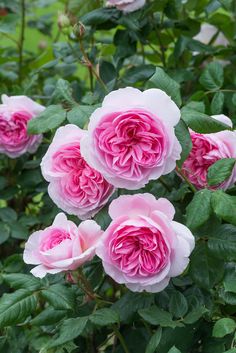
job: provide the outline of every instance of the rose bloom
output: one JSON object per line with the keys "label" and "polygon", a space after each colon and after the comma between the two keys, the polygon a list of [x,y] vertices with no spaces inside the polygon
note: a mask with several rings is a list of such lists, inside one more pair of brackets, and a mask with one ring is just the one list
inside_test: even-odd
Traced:
{"label": "rose bloom", "polygon": [[2,95],[2,104],[0,104],[0,153],[6,154],[9,158],[15,158],[20,156],[27,152],[34,153],[38,147],[42,140],[42,135],[27,135],[27,125],[28,121],[35,117],[39,114],[45,109],[44,107],[25,96],[15,96],[9,97],[6,95]]}
{"label": "rose bloom", "polygon": [[114,190],[113,186],[108,183],[99,172],[88,165],[81,155],[80,150],[80,144],[81,138],[87,133],[75,125],[69,124],[58,129],[41,163],[42,174],[49,183],[48,192],[51,198],[56,204],[60,208],[69,214],[75,215],[82,219],[90,218],[98,212],[107,202]]}
{"label": "rose bloom", "polygon": [[146,0],[107,0],[107,6],[115,6],[117,9],[127,13],[135,11],[141,8],[145,5]]}
{"label": "rose bloom", "polygon": [[[218,31],[218,29],[214,26],[210,24],[206,23],[205,23],[201,25],[200,31],[193,39],[197,40],[204,44],[209,44],[212,39],[216,34]],[[215,40],[213,42],[214,45],[219,46],[219,45],[226,46],[230,43],[221,31],[217,36]]]}
{"label": "rose bloom", "polygon": [[[192,149],[188,157],[183,164],[182,171],[188,178],[191,183],[198,189],[207,188],[208,186],[207,178],[208,168],[217,161],[224,158],[236,158],[236,135],[235,131],[230,131],[226,130],[215,133],[207,134],[202,134],[190,131],[192,142]],[[227,180],[220,184],[209,188],[214,189],[221,189],[226,190],[234,184],[236,180],[236,167],[234,168],[231,175]],[[222,114],[211,116],[214,118],[232,127],[232,123],[230,119]]]}
{"label": "rose bloom", "polygon": [[176,160],[180,159],[181,147],[174,133],[174,126],[179,122],[180,116],[180,112],[177,106],[166,93],[158,89],[150,89],[143,92],[134,88],[128,87],[109,93],[105,98],[101,108],[96,109],[91,116],[88,128],[88,134],[81,140],[81,154],[90,165],[100,172],[109,182],[115,186],[132,190],[141,188],[150,180],[157,179],[162,175],[170,173],[176,167]]}
{"label": "rose bloom", "polygon": [[104,233],[96,249],[96,253],[102,260],[105,272],[118,283],[126,285],[130,290],[139,292],[143,291],[152,292],[157,292],[161,291],[168,285],[170,278],[180,275],[186,268],[189,262],[189,256],[194,247],[194,237],[188,228],[177,222],[173,221],[173,217],[175,212],[173,205],[165,198],[156,199],[153,195],[146,193],[147,194],[125,195],[121,196],[112,202],[109,209],[109,213],[113,221]]}
{"label": "rose bloom", "polygon": [[88,261],[92,259],[95,253],[95,248],[103,232],[100,227],[95,221],[89,220],[83,222],[77,227],[73,222],[69,221],[63,213],[59,213],[51,226],[43,230],[37,231],[31,235],[26,243],[23,258],[25,263],[36,265],[31,271],[34,276],[42,278],[48,273],[55,274],[63,271],[74,270]]}

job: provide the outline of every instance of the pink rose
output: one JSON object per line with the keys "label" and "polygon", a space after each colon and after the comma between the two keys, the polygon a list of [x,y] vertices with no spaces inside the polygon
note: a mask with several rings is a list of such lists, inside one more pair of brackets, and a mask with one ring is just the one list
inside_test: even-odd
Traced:
{"label": "pink rose", "polygon": [[[193,39],[197,40],[205,44],[209,44],[214,36],[217,34],[218,30],[219,29],[212,25],[207,23],[203,23],[201,26],[200,31]],[[219,45],[226,46],[230,43],[229,42],[222,32],[219,32],[214,41],[213,40],[214,45],[219,46]]]}
{"label": "pink rose", "polygon": [[109,209],[109,213],[113,221],[104,233],[101,240],[97,246],[96,253],[102,260],[105,272],[114,279],[117,283],[124,284],[132,291],[138,291],[157,292],[161,291],[168,285],[170,278],[180,275],[186,268],[189,262],[189,256],[194,247],[194,237],[188,228],[177,222],[173,221],[173,217],[175,212],[173,205],[165,198],[156,199],[153,195],[146,193],[147,194],[125,195],[121,196],[112,202]]}
{"label": "pink rose", "polygon": [[[216,133],[206,134],[202,134],[191,131],[190,132],[193,147],[188,157],[183,164],[182,169],[183,173],[187,176],[190,182],[198,189],[200,189],[208,187],[207,176],[208,168],[217,161],[224,158],[236,158],[236,132],[226,130]],[[236,180],[236,167],[235,167],[229,179],[219,185],[209,188],[214,189],[221,189],[226,190],[234,184]],[[213,116],[212,117],[232,127],[232,123],[230,119],[222,114]]]}
{"label": "pink rose", "polygon": [[36,265],[31,271],[34,276],[42,278],[48,273],[55,274],[63,271],[74,270],[88,261],[92,259],[95,254],[95,247],[103,232],[100,227],[95,221],[89,220],[83,222],[77,227],[73,222],[69,221],[63,213],[59,213],[56,217],[52,225],[46,229],[34,232],[29,238],[25,245],[23,257],[25,263]]}
{"label": "pink rose", "polygon": [[174,133],[174,127],[178,122],[180,118],[180,112],[178,108],[168,95],[164,92],[158,89],[150,89],[143,92],[134,88],[128,87],[109,93],[105,98],[101,108],[96,109],[91,116],[88,128],[88,134],[81,140],[81,154],[90,165],[100,172],[109,182],[115,186],[132,190],[143,187],[149,180],[157,179],[162,175],[170,173],[176,167],[176,162],[180,157],[181,147]]}
{"label": "pink rose", "polygon": [[80,142],[82,137],[86,135],[86,132],[75,125],[69,124],[58,129],[48,150],[41,162],[42,173],[44,177],[49,183],[48,192],[51,198],[56,204],[56,205],[69,214],[77,215],[80,219],[88,218],[96,214],[107,202],[114,190],[113,186],[108,183],[99,172],[90,167],[83,158],[80,153]]}
{"label": "pink rose", "polygon": [[3,104],[0,104],[0,153],[6,154],[9,158],[14,158],[18,157],[27,152],[34,153],[40,144],[42,139],[42,135],[27,135],[27,124],[29,120],[35,117],[39,114],[45,109],[44,107],[25,96],[15,96],[9,97],[5,95],[2,95],[2,100]]}
{"label": "pink rose", "polygon": [[145,5],[146,0],[107,0],[107,6],[115,6],[117,9],[127,13],[135,11],[141,8]]}

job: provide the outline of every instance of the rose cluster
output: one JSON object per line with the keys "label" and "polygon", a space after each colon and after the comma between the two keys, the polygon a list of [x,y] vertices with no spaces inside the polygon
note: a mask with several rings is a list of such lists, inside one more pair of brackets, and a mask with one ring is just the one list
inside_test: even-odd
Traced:
{"label": "rose cluster", "polygon": [[[136,190],[145,186],[150,180],[154,180],[174,170],[181,153],[181,146],[175,134],[175,127],[180,119],[180,110],[166,93],[158,89],[150,89],[143,92],[134,88],[128,87],[109,93],[105,98],[100,108],[96,109],[90,118],[87,131],[71,124],[59,128],[56,133],[41,163],[42,174],[49,183],[48,193],[57,206],[67,213],[78,217],[83,221],[77,226],[62,213],[58,214],[50,227],[32,234],[26,243],[24,254],[24,261],[29,264],[37,265],[31,272],[38,277],[43,277],[48,273],[57,273],[63,271],[74,270],[88,261],[96,254],[101,258],[105,272],[118,283],[123,284],[133,291],[159,292],[167,286],[171,278],[180,275],[187,267],[190,255],[194,247],[194,237],[187,227],[173,220],[175,212],[173,205],[165,198],[157,199],[149,193],[120,196],[109,204],[109,213],[112,221],[104,232],[94,220],[87,220],[95,215],[101,208],[107,204],[117,188]],[[32,137],[27,134],[27,121],[40,113],[44,108],[26,97],[3,97],[3,103],[0,110],[0,146],[3,153],[13,157],[36,148],[41,140],[41,136]],[[236,157],[234,131],[228,130],[210,134],[201,134],[190,131],[193,147],[182,168],[182,172],[198,189],[207,187],[207,172],[209,167],[219,159]],[[230,178],[215,188],[225,189],[233,185],[236,180],[236,167]],[[229,125],[229,130],[232,125],[230,119],[222,115],[212,117]]]}

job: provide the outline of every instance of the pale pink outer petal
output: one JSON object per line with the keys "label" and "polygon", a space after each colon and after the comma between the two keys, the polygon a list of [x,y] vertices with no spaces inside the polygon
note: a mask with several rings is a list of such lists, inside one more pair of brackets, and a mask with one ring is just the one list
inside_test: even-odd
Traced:
{"label": "pale pink outer petal", "polygon": [[78,230],[80,235],[80,236],[83,240],[84,245],[87,249],[91,247],[96,245],[101,239],[101,237],[104,232],[101,228],[95,221],[91,220],[87,220],[79,224]]}
{"label": "pale pink outer petal", "polygon": [[127,288],[134,292],[141,292],[145,291],[149,293],[155,293],[163,291],[168,285],[170,280],[170,278],[169,277],[165,277],[161,282],[153,284],[154,285],[146,285],[144,286],[140,283],[135,283],[137,284],[131,283],[126,284]]}
{"label": "pale pink outer petal", "polygon": [[54,220],[52,226],[53,226],[65,229],[66,231],[72,235],[77,235],[78,233],[78,229],[76,225],[72,221],[68,220],[65,214],[61,212],[62,213],[57,214],[57,215]]}
{"label": "pale pink outer petal", "polygon": [[25,111],[35,116],[39,114],[44,110],[45,110],[45,107],[35,102],[28,97],[26,96],[14,96],[8,97],[7,95],[3,94],[1,97],[3,103],[7,108],[7,109],[13,113],[13,112],[22,111],[20,110]]}
{"label": "pale pink outer petal", "polygon": [[220,115],[212,115],[211,117],[227,125],[231,128],[233,127],[233,124],[230,118],[223,114],[218,114]]}
{"label": "pale pink outer petal", "polygon": [[61,269],[54,269],[48,268],[43,265],[39,265],[35,267],[30,271],[35,277],[41,278],[45,277],[47,273],[54,274],[64,271]]}
{"label": "pale pink outer petal", "polygon": [[80,142],[81,138],[86,135],[86,132],[77,126],[73,124],[68,124],[64,126],[59,128],[58,128],[50,145],[46,153],[43,158],[41,163],[41,167],[42,173],[45,179],[50,182],[52,179],[53,181],[55,177],[59,177],[64,175],[63,171],[62,173],[61,173],[53,171],[52,166],[52,157],[54,153],[58,151],[61,146],[77,141]]}
{"label": "pale pink outer petal", "polygon": [[174,248],[172,252],[171,267],[169,274],[170,277],[174,277],[179,275],[185,270],[188,265],[189,261],[189,257],[195,245],[195,241],[194,237],[188,228],[181,224],[177,222],[173,221],[172,225],[176,232],[177,236],[177,241]]}
{"label": "pale pink outer petal", "polygon": [[[200,31],[193,39],[197,40],[205,44],[209,44],[209,43],[214,35],[217,33],[218,29],[214,26],[210,24],[206,23],[203,23],[201,26]],[[225,36],[220,32],[215,41],[214,42],[215,45],[219,45],[226,46],[230,43],[229,42]]]}
{"label": "pale pink outer petal", "polygon": [[157,199],[152,195],[148,193],[143,194],[127,195],[123,195],[112,201],[109,207],[109,214],[113,220],[124,215],[131,217],[139,216],[141,214],[144,216],[150,216],[151,212],[157,210],[162,212],[166,215],[172,220],[175,214],[175,210],[173,206],[167,199],[163,198]]}
{"label": "pale pink outer petal", "polygon": [[23,259],[26,264],[40,264],[41,262],[39,258],[39,246],[43,231],[39,230],[41,231],[37,231],[31,234],[26,243],[23,255]]}

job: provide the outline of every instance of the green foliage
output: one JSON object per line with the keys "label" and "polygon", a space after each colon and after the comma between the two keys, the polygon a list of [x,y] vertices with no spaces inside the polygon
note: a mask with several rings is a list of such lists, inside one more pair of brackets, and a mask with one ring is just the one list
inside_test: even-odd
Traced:
{"label": "green foliage", "polygon": [[[43,141],[36,152],[12,159],[0,154],[0,353],[74,353],[78,352],[131,353],[236,353],[235,333],[236,293],[236,188],[221,190],[221,184],[228,181],[235,167],[235,158],[222,158],[208,168],[206,189],[196,190],[188,179],[180,178],[181,168],[193,148],[189,129],[201,134],[209,134],[235,129],[236,117],[235,24],[235,1],[231,0],[157,0],[148,0],[142,9],[129,13],[105,6],[103,0],[10,0],[1,0],[0,5],[0,93],[9,95],[26,95],[46,107],[41,114],[28,122],[28,134],[43,134]],[[181,118],[174,131],[183,149],[175,170],[148,184],[144,189],[131,192],[122,189],[116,190],[112,198],[128,193],[151,192],[158,198],[165,197],[173,203],[176,211],[174,220],[182,223],[194,233],[196,243],[188,266],[182,275],[171,279],[168,286],[160,293],[135,293],[116,283],[105,274],[100,260],[96,257],[83,267],[84,281],[81,272],[71,271],[39,279],[30,274],[31,267],[23,263],[22,254],[26,241],[31,233],[49,226],[59,211],[48,195],[47,184],[41,174],[40,164],[58,127],[70,123],[86,130],[91,114],[100,107],[106,93],[129,85],[139,89],[158,88],[167,93],[181,110]],[[108,211],[110,202],[92,218],[105,230],[111,221]],[[195,38],[203,23],[216,26],[216,32],[203,43]],[[232,119],[234,129],[210,116],[224,113]],[[216,44],[222,35],[229,41],[227,46]],[[66,24],[60,25],[60,13],[67,15]],[[69,216],[76,223],[81,222],[77,217]]]}

